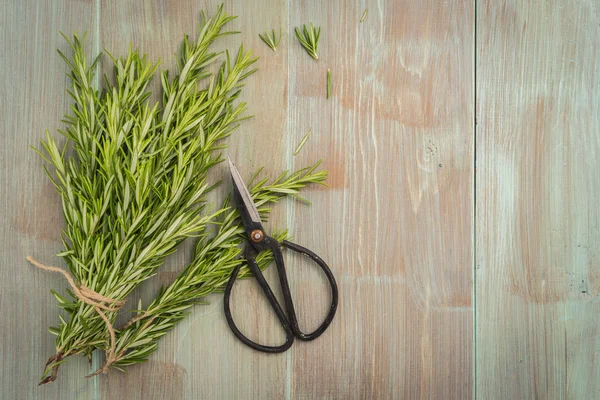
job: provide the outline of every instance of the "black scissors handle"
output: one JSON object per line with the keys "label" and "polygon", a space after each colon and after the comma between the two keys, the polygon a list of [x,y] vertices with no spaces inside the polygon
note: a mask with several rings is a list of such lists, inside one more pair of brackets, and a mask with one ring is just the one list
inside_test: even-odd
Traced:
{"label": "black scissors handle", "polygon": [[331,323],[337,310],[338,298],[338,289],[336,281],[333,274],[327,264],[315,253],[304,247],[285,240],[282,243],[283,246],[304,256],[310,259],[319,265],[325,274],[329,282],[331,289],[332,301],[327,316],[321,325],[314,331],[310,333],[304,333],[300,330],[290,291],[280,246],[274,246],[273,251],[277,267],[284,300],[286,304],[286,308],[292,331],[297,338],[304,341],[310,341],[315,339],[321,335],[328,327]]}
{"label": "black scissors handle", "polygon": [[234,333],[242,342],[255,350],[272,353],[284,352],[292,346],[294,337],[304,341],[314,340],[324,332],[333,320],[337,309],[338,299],[338,287],[332,272],[328,266],[318,255],[303,247],[288,241],[283,241],[282,245],[309,258],[319,265],[325,274],[330,284],[332,300],[328,313],[322,324],[314,331],[307,334],[302,332],[299,327],[292,299],[280,245],[275,238],[265,237],[263,246],[269,248],[273,251],[283,295],[287,316],[283,312],[278,302],[259,268],[251,251],[245,253],[246,259],[251,270],[261,287],[286,333],[286,342],[280,346],[267,346],[261,345],[249,339],[241,333],[235,324],[231,315],[230,304],[231,291],[239,272],[240,266],[235,268],[226,287],[224,295],[224,305],[227,322]]}
{"label": "black scissors handle", "polygon": [[235,335],[239,339],[248,346],[259,351],[270,353],[278,353],[283,352],[290,348],[294,340],[294,334],[280,305],[257,264],[253,255],[246,255],[246,260],[252,273],[257,280],[286,333],[286,340],[284,344],[279,346],[268,346],[257,343],[246,337],[237,327],[232,316],[230,306],[230,298],[233,285],[239,273],[242,264],[238,265],[232,272],[232,274],[227,284],[224,295],[224,304],[225,314],[228,324]]}

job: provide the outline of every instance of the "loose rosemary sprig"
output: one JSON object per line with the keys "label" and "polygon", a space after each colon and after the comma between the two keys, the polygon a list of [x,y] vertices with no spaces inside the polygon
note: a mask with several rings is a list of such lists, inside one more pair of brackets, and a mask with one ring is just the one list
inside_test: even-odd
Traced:
{"label": "loose rosemary sprig", "polygon": [[321,28],[317,27],[315,28],[311,21],[308,28],[304,23],[302,31],[297,27],[295,29],[295,34],[300,43],[309,55],[316,60],[320,59],[319,58],[317,53],[318,51],[318,44],[320,36]]}
{"label": "loose rosemary sprig", "polygon": [[308,139],[312,132],[312,127],[303,138],[297,146],[293,154],[294,156],[298,154]]}
{"label": "loose rosemary sprig", "polygon": [[327,87],[326,96],[328,100],[330,98],[332,85],[331,80],[331,71],[329,68],[327,71]]}
{"label": "loose rosemary sprig", "polygon": [[[112,366],[121,369],[126,366],[146,361],[148,356],[158,348],[158,340],[184,318],[186,311],[201,298],[215,292],[223,290],[233,269],[243,262],[239,257],[242,250],[240,246],[245,230],[238,218],[239,214],[237,209],[228,209],[227,200],[222,208],[229,210],[220,218],[218,231],[215,236],[209,239],[205,235],[198,240],[193,261],[170,286],[163,290],[148,307],[118,332],[117,349],[117,357]],[[267,218],[269,211],[269,205],[278,201],[284,196],[290,194],[298,195],[299,191],[309,183],[323,183],[327,176],[325,171],[314,172],[318,164],[279,178],[269,184],[263,179],[251,189],[253,199],[260,207],[259,212],[263,220]],[[257,256],[258,263],[262,270],[271,262],[272,256],[268,251]],[[245,267],[239,272],[241,278],[249,275],[249,270]],[[286,232],[276,236],[279,241],[287,237]]]}
{"label": "loose rosemary sprig", "polygon": [[366,18],[368,14],[368,9],[369,8],[365,9],[360,19],[360,23],[362,23]]}
{"label": "loose rosemary sprig", "polygon": [[259,34],[259,36],[265,44],[267,44],[275,53],[282,37],[281,30],[280,28],[279,36],[278,38],[276,34],[274,29],[270,35],[268,31],[263,34]]}
{"label": "loose rosemary sprig", "polygon": [[[106,297],[121,300],[154,272],[186,237],[201,235],[207,224],[224,211],[206,212],[206,195],[213,187],[208,184],[206,176],[210,168],[223,160],[215,151],[224,147],[218,142],[232,133],[244,117],[245,103],[233,104],[239,95],[245,78],[255,71],[250,68],[256,59],[241,49],[233,61],[228,53],[217,74],[212,74],[206,69],[222,55],[208,49],[217,38],[234,32],[222,32],[223,26],[234,18],[224,13],[221,5],[213,18],[204,20],[197,41],[191,42],[185,37],[178,65],[178,74],[171,79],[166,71],[161,74],[164,102],[150,107],[148,85],[157,66],[133,51],[126,58],[114,58],[115,84],[105,76],[105,91],[99,92],[91,82],[98,59],[88,66],[83,49],[83,41],[76,36],[70,43],[74,54],[71,60],[61,54],[69,66],[72,88],[69,92],[74,101],[72,116],[64,117],[68,128],[62,132],[74,150],[74,156],[60,149],[49,133],[40,154],[55,168],[53,181],[62,200],[66,224],[63,237],[65,251],[60,254],[76,282]],[[71,299],[55,294],[61,308],[67,312],[67,318],[50,330],[56,334],[57,357],[51,359],[42,382],[55,380],[57,366],[67,356],[79,353],[88,355],[97,347],[110,348],[106,325],[93,307],[79,302],[68,289]],[[208,79],[208,87],[200,90],[197,83]],[[110,321],[114,322],[115,312],[106,312]]]}

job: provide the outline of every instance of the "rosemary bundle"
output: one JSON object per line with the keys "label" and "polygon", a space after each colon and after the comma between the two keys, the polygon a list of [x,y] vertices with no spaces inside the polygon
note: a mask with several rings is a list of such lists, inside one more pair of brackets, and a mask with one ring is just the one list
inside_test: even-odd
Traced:
{"label": "rosemary bundle", "polygon": [[[68,356],[80,354],[90,357],[95,348],[106,350],[106,365],[97,372],[106,372],[111,365],[120,367],[141,361],[156,348],[156,341],[184,317],[184,311],[199,298],[220,289],[232,268],[239,264],[237,246],[241,232],[235,213],[226,203],[219,210],[211,211],[205,196],[216,186],[208,183],[208,171],[221,161],[222,140],[231,134],[245,117],[246,103],[236,102],[256,60],[241,47],[233,59],[227,53],[210,52],[210,46],[216,39],[235,32],[223,31],[224,25],[236,17],[226,15],[221,5],[213,18],[207,19],[203,13],[198,37],[194,42],[185,36],[177,64],[177,74],[171,78],[166,70],[160,74],[163,94],[161,102],[150,106],[148,86],[158,66],[132,50],[125,58],[110,57],[114,66],[114,82],[105,75],[103,91],[92,83],[100,55],[89,66],[84,53],[84,41],[75,35],[70,44],[74,55],[70,58],[59,52],[70,68],[71,88],[68,92],[73,99],[72,114],[65,117],[66,129],[59,132],[67,138],[67,144],[62,150],[48,132],[39,153],[53,168],[53,174],[47,171],[61,198],[66,225],[63,234],[64,251],[60,253],[68,268],[68,272],[32,261],[42,268],[63,273],[71,285],[66,296],[52,292],[67,316],[49,331],[56,336],[56,354],[49,359],[41,383],[55,381],[58,367]],[[154,274],[185,238],[199,237],[194,260],[173,284],[160,293],[156,300],[130,324],[118,331],[112,327],[118,311],[130,292]],[[265,204],[287,194],[295,195],[308,183],[324,181],[325,173],[314,173],[314,167],[288,176],[283,175],[270,185],[263,179],[255,189],[256,200]],[[206,227],[215,223],[220,225],[217,235],[209,239]],[[208,67],[224,56],[217,73],[209,72]],[[263,255],[263,266],[269,255]]]}

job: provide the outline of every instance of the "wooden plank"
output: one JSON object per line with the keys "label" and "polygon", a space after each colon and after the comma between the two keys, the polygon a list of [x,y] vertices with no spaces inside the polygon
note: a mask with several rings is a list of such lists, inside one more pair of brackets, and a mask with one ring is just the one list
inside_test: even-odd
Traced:
{"label": "wooden plank", "polygon": [[[323,158],[330,173],[330,189],[311,197],[315,205],[309,210],[302,206],[293,207],[289,217],[296,222],[293,234],[298,242],[308,245],[327,260],[338,277],[341,292],[339,315],[323,337],[314,342],[295,344],[291,354],[291,398],[431,398],[464,399],[472,397],[473,318],[472,294],[473,248],[473,49],[474,18],[472,1],[447,2],[415,1],[394,2],[356,1],[340,2],[290,2],[290,63],[289,144],[291,150],[312,126],[313,134],[300,154],[291,160],[293,166]],[[301,262],[291,264],[289,270],[303,327],[316,327],[325,313],[328,296],[322,277]],[[309,57],[291,34],[292,28],[311,21],[322,28],[318,63]],[[326,100],[326,69],[332,70],[333,98]],[[370,10],[366,19],[358,23],[366,7]]]}
{"label": "wooden plank", "polygon": [[[273,356],[252,351],[239,342],[230,331],[225,321],[221,294],[211,297],[209,306],[196,306],[189,317],[160,342],[160,348],[147,363],[129,368],[127,374],[113,373],[106,377],[99,377],[102,395],[108,398],[146,399],[151,398],[281,398],[285,394],[286,365],[285,356]],[[249,103],[249,113],[254,114],[254,118],[243,122],[241,127],[227,142],[231,149],[227,152],[247,177],[260,166],[267,166],[266,172],[273,176],[285,167],[285,143],[279,139],[285,135],[287,108],[287,46],[274,53],[260,41],[258,35],[264,27],[282,28],[285,33],[287,25],[287,9],[284,3],[272,0],[262,0],[250,3],[226,4],[225,9],[229,14],[240,16],[228,26],[243,33],[219,41],[215,49],[229,48],[235,54],[240,43],[260,57],[258,73],[248,79],[243,99]],[[109,29],[103,30],[102,45],[118,54],[127,52],[129,40],[154,59],[161,58],[164,68],[174,68],[173,54],[178,51],[184,32],[195,38],[201,9],[213,16],[220,1],[199,2],[195,1],[114,1],[103,2],[101,21]],[[256,340],[268,343],[283,337],[257,284],[248,280],[237,285],[232,297],[234,317],[243,331]],[[185,263],[189,262],[191,246],[179,251],[163,268],[157,278],[144,284],[142,290],[131,295],[150,301],[161,285],[170,283]],[[227,170],[223,166],[213,176],[214,180],[224,179],[225,183],[215,200],[222,201],[224,192],[230,190]],[[285,207],[278,207],[272,217],[281,227],[285,214]],[[275,269],[266,274],[273,281]]]}
{"label": "wooden plank", "polygon": [[87,41],[90,53],[97,47],[95,2],[49,1],[26,0],[5,2],[0,6],[0,24],[3,34],[0,44],[0,68],[2,79],[0,86],[0,119],[2,126],[0,139],[0,213],[3,222],[0,229],[0,306],[2,310],[0,317],[0,357],[2,371],[0,375],[0,399],[42,398],[47,399],[64,398],[64,393],[70,393],[72,398],[91,399],[96,397],[94,383],[82,378],[87,370],[87,361],[81,358],[74,359],[62,368],[60,381],[46,387],[36,386],[46,361],[54,352],[54,338],[46,329],[59,322],[54,298],[49,292],[50,288],[61,289],[67,286],[63,277],[36,270],[24,258],[30,254],[48,263],[61,262],[53,256],[61,250],[60,231],[62,216],[59,198],[43,171],[41,159],[28,147],[38,144],[47,128],[54,135],[70,102],[65,91],[67,82],[67,68],[56,52],[57,47],[68,53],[69,46],[60,35],[59,30],[70,36],[75,30],[81,33],[87,30]]}
{"label": "wooden plank", "polygon": [[600,354],[600,303],[596,300],[600,290],[600,271],[598,243],[600,239],[600,182],[598,172],[600,165],[600,97],[597,90],[600,68],[598,8],[595,2],[539,1],[479,1],[477,28],[477,228],[477,300],[476,361],[478,398],[489,398],[597,399],[600,392],[600,372],[596,362]]}

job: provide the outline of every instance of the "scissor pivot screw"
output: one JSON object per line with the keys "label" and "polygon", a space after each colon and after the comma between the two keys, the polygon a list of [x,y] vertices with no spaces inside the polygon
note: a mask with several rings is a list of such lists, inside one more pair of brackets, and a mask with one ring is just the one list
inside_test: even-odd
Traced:
{"label": "scissor pivot screw", "polygon": [[252,230],[250,237],[252,241],[256,243],[261,242],[264,238],[264,232],[261,230],[254,230],[253,232]]}

